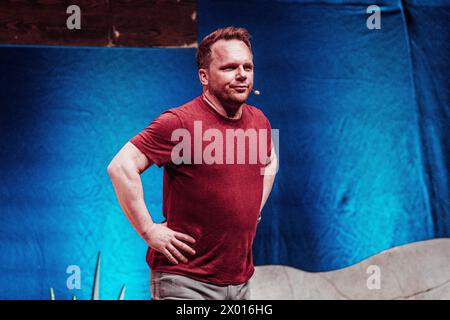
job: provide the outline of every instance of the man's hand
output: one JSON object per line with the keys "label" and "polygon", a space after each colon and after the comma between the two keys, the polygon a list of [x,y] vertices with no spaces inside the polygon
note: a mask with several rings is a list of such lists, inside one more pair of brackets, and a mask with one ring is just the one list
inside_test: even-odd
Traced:
{"label": "man's hand", "polygon": [[142,236],[150,247],[159,252],[163,253],[173,264],[178,264],[178,259],[187,264],[188,260],[178,249],[181,249],[193,255],[197,252],[193,249],[182,241],[189,242],[195,244],[195,239],[188,235],[183,233],[177,232],[167,227],[167,222],[159,224],[155,223],[154,222]]}

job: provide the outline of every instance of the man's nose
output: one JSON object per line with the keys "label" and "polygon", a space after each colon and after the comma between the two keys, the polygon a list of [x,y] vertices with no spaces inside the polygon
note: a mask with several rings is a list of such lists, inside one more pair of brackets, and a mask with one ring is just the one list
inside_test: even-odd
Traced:
{"label": "man's nose", "polygon": [[242,78],[244,79],[247,78],[247,73],[244,68],[245,67],[241,66],[237,69],[237,73],[236,77],[239,79],[243,79]]}

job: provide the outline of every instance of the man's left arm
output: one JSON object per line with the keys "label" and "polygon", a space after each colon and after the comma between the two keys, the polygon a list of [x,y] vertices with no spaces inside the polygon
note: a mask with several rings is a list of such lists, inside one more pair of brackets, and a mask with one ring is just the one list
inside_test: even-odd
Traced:
{"label": "man's left arm", "polygon": [[271,192],[277,170],[277,159],[275,150],[273,146],[272,145],[270,161],[269,162],[264,169],[263,192],[261,204],[260,209],[260,213],[257,222],[259,223],[261,219],[261,212]]}

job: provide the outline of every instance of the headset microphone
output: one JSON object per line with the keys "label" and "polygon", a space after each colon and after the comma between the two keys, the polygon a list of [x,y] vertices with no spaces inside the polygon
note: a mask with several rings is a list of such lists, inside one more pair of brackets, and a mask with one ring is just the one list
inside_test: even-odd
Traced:
{"label": "headset microphone", "polygon": [[261,94],[259,90],[253,89],[252,90],[252,91],[255,96],[259,96]]}

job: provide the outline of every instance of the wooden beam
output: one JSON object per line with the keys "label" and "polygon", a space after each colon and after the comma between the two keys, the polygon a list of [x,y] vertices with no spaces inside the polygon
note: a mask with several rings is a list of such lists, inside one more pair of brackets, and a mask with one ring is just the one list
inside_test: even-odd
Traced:
{"label": "wooden beam", "polygon": [[131,46],[156,46],[161,47],[196,46],[197,38],[196,7],[196,1],[147,1],[143,0],[137,1],[115,0],[111,2],[112,6],[113,30],[114,43],[118,45]]}
{"label": "wooden beam", "polygon": [[[0,44],[54,45],[97,46],[163,47],[197,47],[196,0],[179,1],[173,0],[36,0],[1,0],[0,5]],[[65,24],[70,14],[65,12],[70,5],[78,5],[81,10],[81,29],[69,30]]]}

